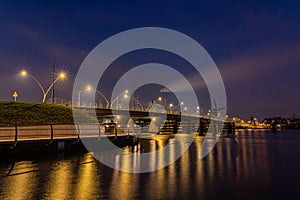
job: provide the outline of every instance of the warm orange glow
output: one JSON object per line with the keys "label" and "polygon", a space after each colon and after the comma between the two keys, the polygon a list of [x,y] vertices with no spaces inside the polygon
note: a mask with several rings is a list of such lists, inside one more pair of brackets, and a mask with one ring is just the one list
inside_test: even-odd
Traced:
{"label": "warm orange glow", "polygon": [[59,75],[59,77],[63,79],[64,78],[66,77],[66,74],[63,72],[62,71]]}
{"label": "warm orange glow", "polygon": [[18,97],[18,95],[17,91],[14,91],[13,96],[14,98]]}
{"label": "warm orange glow", "polygon": [[87,91],[91,91],[92,89],[90,85],[89,84],[86,88]]}
{"label": "warm orange glow", "polygon": [[158,97],[158,101],[162,101],[162,97]]}
{"label": "warm orange glow", "polygon": [[27,76],[27,73],[24,69],[22,72],[21,70],[21,74],[23,77]]}

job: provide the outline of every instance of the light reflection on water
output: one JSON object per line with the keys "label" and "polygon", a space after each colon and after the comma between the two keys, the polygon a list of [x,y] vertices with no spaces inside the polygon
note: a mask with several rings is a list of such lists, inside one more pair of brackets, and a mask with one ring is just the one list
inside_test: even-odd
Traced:
{"label": "light reflection on water", "polygon": [[[24,159],[0,164],[0,199],[101,199],[105,198],[116,199],[176,199],[180,198],[199,199],[231,197],[233,199],[249,199],[278,198],[282,195],[286,197],[297,195],[295,191],[300,179],[298,171],[300,150],[300,131],[291,131],[275,135],[268,131],[239,131],[235,139],[229,138],[220,138],[214,149],[204,159],[199,158],[203,137],[196,137],[189,149],[175,162],[165,168],[152,172],[140,174],[127,173],[112,169],[96,161],[91,153],[70,156],[59,154],[53,158],[38,158]],[[167,159],[174,158],[176,151],[182,151],[187,144],[186,140],[176,140],[172,138],[158,138],[152,140],[144,139],[136,146],[124,148],[122,153],[126,155],[130,152],[148,152],[163,148],[167,143],[169,149],[151,158],[148,163],[142,163],[138,153],[130,156],[111,155],[116,165],[123,169],[132,166],[137,168],[145,164],[154,167]]]}

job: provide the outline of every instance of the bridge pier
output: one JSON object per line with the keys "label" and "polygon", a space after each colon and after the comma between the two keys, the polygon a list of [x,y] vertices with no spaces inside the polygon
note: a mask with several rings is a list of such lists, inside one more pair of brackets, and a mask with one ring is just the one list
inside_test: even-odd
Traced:
{"label": "bridge pier", "polygon": [[174,120],[173,123],[173,133],[176,134],[178,133],[178,124],[177,120]]}
{"label": "bridge pier", "polygon": [[205,125],[202,119],[200,117],[199,119],[198,131],[199,135],[198,133],[199,136],[204,136],[204,125]]}
{"label": "bridge pier", "polygon": [[236,127],[234,122],[229,122],[228,124],[229,128],[228,126],[227,136],[234,137],[235,137],[235,135]]}

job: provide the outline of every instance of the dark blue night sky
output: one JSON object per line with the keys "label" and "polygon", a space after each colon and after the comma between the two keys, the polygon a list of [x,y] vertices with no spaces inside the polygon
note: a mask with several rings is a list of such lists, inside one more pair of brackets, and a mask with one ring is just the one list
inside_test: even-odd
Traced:
{"label": "dark blue night sky", "polygon": [[227,93],[228,111],[229,116],[249,117],[254,116],[259,118],[284,115],[288,117],[294,114],[300,118],[300,83],[299,79],[300,71],[300,2],[296,0],[290,1],[177,1],[115,1],[80,3],[64,1],[43,3],[15,2],[1,2],[0,11],[0,100],[12,100],[12,94],[15,89],[19,92],[19,101],[40,101],[41,95],[38,86],[31,80],[24,80],[16,75],[23,67],[39,78],[44,85],[51,84],[51,71],[54,60],[58,68],[66,69],[72,76],[68,80],[56,86],[56,97],[71,99],[71,91],[76,72],[86,55],[103,40],[115,34],[132,28],[152,26],[170,28],[181,32],[197,40],[209,53],[217,65],[223,77]]}

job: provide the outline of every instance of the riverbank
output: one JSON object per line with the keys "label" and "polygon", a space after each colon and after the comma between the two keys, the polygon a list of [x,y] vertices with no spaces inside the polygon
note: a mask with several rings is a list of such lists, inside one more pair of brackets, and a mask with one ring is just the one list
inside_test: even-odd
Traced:
{"label": "riverbank", "polygon": [[49,124],[74,124],[73,117],[73,112],[76,112],[76,114],[80,114],[82,123],[91,122],[92,118],[88,115],[79,110],[73,109],[69,106],[55,104],[35,103],[16,102],[0,101],[0,125],[3,126],[16,123],[21,123],[30,125],[32,124],[36,125]]}

